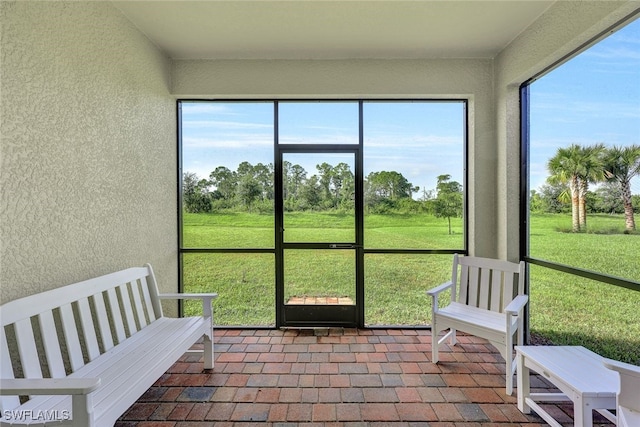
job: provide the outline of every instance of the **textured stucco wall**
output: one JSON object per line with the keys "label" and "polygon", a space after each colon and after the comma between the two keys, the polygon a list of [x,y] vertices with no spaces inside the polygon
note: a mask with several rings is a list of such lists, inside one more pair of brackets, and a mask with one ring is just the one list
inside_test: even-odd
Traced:
{"label": "textured stucco wall", "polygon": [[636,1],[615,1],[557,2],[503,51],[495,60],[496,120],[498,161],[497,216],[499,233],[496,237],[499,257],[514,260],[519,260],[519,253],[520,139],[520,119],[519,86],[526,81],[545,70],[550,66],[575,51],[627,17],[640,9],[640,2]]}
{"label": "textured stucco wall", "polygon": [[2,2],[0,6],[1,38],[0,290],[2,302],[131,266],[152,262],[162,289],[175,291],[177,286],[176,221],[176,146],[175,101],[169,94],[170,62],[108,2]]}
{"label": "textured stucco wall", "polygon": [[491,60],[467,60],[444,59],[440,60],[233,60],[207,61],[174,61],[172,76],[173,82],[172,91],[175,96],[189,98],[349,98],[453,98],[469,100],[469,158],[474,160],[469,164],[469,229],[470,251],[478,255],[495,256],[494,236],[497,232],[494,212],[496,181],[496,162],[493,102],[493,65]]}

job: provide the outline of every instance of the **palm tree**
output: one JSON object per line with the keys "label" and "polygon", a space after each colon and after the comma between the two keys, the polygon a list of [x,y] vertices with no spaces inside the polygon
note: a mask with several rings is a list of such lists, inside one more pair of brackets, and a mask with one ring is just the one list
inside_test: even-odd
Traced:
{"label": "palm tree", "polygon": [[567,148],[559,148],[554,156],[548,162],[547,167],[551,175],[548,179],[550,184],[568,184],[569,194],[563,192],[559,198],[571,200],[572,212],[572,230],[577,233],[586,227],[586,196],[589,182],[597,182],[603,175],[600,159],[600,153],[604,150],[604,146],[600,144],[588,147],[573,144]]}
{"label": "palm tree", "polygon": [[630,145],[632,146],[620,147],[614,146],[605,152],[603,158],[605,175],[607,179],[616,181],[620,186],[625,215],[625,230],[630,231],[636,230],[635,224],[631,193],[631,179],[636,176],[640,175],[640,145]]}
{"label": "palm tree", "polygon": [[581,155],[583,167],[582,175],[579,180],[579,188],[578,192],[579,204],[579,221],[581,230],[586,230],[587,223],[586,206],[586,199],[589,183],[595,183],[603,181],[605,177],[603,166],[602,157],[605,150],[604,144],[596,144],[591,146],[581,148]]}
{"label": "palm tree", "polygon": [[551,175],[547,178],[550,184],[568,184],[570,194],[564,192],[558,197],[565,200],[570,198],[572,210],[572,229],[575,233],[580,231],[579,212],[579,199],[578,195],[579,183],[579,179],[582,169],[582,164],[580,158],[581,147],[573,143],[569,148],[559,148],[554,156],[548,162],[547,167]]}

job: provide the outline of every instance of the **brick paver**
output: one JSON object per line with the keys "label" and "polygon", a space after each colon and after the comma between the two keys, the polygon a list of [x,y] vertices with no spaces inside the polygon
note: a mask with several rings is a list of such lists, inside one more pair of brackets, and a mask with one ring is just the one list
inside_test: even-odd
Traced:
{"label": "brick paver", "polygon": [[[540,427],[547,424],[534,413],[525,416],[516,407],[516,395],[506,396],[504,388],[504,363],[498,352],[484,340],[459,334],[459,345],[442,350],[440,364],[430,363],[431,335],[429,330],[377,329],[363,330],[332,328],[327,331],[222,329],[216,330],[216,362],[214,370],[204,371],[197,356],[185,356],[163,375],[116,423],[116,427],[203,427],[207,426],[236,427],[251,425],[286,427],[299,425],[349,427],[384,425],[442,427]],[[572,405],[545,403],[547,407],[565,427],[573,426]],[[541,377],[533,376],[531,384],[538,389],[551,388]],[[594,427],[614,426],[598,414],[594,419]]]}

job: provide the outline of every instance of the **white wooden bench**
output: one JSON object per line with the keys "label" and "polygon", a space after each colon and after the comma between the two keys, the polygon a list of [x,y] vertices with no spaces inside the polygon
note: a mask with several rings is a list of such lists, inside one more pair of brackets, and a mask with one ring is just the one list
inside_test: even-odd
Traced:
{"label": "white wooden bench", "polygon": [[640,426],[640,367],[617,361],[610,359],[604,359],[604,366],[619,373],[620,386],[617,392],[616,400],[617,427],[636,427]]}
{"label": "white wooden bench", "polygon": [[[144,267],[135,267],[8,302],[0,307],[2,326],[0,349],[1,372],[0,387],[1,425],[67,425],[81,427],[109,427],[164,373],[197,342],[202,339],[205,369],[214,368],[212,301],[218,294],[159,294],[152,268],[148,264]],[[160,299],[202,299],[204,316],[182,318],[170,318],[163,315]]]}
{"label": "white wooden bench", "polygon": [[[501,353],[506,363],[506,393],[510,396],[513,392],[513,380],[516,369],[515,358],[512,351],[516,341],[518,345],[523,345],[524,314],[523,310],[528,301],[528,296],[524,294],[524,262],[514,263],[508,261],[470,256],[460,257],[454,254],[451,280],[426,292],[432,297],[432,363],[439,363],[439,348],[449,337],[451,345],[456,345],[456,330],[486,339]],[[439,295],[446,290],[450,290],[450,302],[444,307],[440,307]],[[449,329],[440,339],[439,332]]]}

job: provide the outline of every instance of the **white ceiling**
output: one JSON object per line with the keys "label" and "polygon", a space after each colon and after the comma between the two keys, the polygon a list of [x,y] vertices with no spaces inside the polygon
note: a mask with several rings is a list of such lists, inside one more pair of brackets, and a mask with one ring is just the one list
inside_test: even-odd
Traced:
{"label": "white ceiling", "polygon": [[222,1],[218,0],[176,1],[129,0],[112,2],[132,23],[172,59],[323,59],[380,58],[493,58],[555,2],[542,0],[528,1],[521,0],[501,1],[415,0],[411,1],[391,0],[255,0]]}

